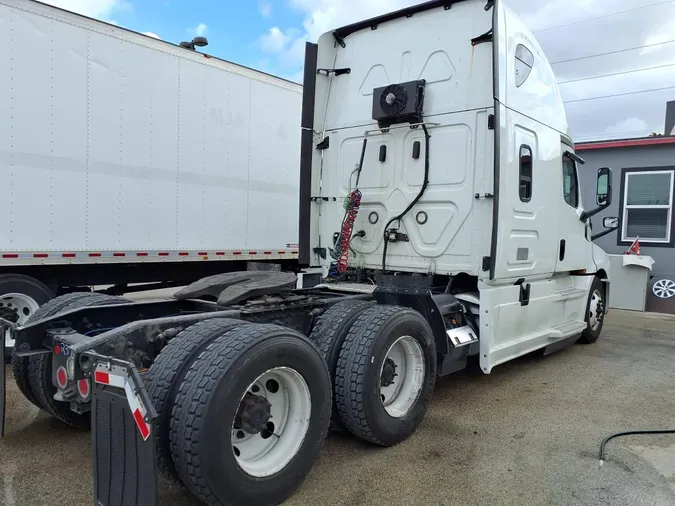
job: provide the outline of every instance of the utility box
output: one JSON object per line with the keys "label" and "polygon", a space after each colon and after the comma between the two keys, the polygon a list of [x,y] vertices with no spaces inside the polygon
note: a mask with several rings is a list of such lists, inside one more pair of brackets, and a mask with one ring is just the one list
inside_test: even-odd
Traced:
{"label": "utility box", "polygon": [[651,269],[654,262],[651,256],[637,255],[610,255],[611,295],[609,301],[609,308],[639,311],[644,312],[646,307],[647,293]]}

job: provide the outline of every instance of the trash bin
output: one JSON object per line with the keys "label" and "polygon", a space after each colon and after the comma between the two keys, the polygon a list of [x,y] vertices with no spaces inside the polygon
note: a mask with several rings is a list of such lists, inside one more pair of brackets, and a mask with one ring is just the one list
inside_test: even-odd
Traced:
{"label": "trash bin", "polygon": [[647,296],[650,274],[654,261],[651,256],[629,254],[615,255],[610,255],[610,272],[611,284],[609,306],[611,308],[645,312]]}

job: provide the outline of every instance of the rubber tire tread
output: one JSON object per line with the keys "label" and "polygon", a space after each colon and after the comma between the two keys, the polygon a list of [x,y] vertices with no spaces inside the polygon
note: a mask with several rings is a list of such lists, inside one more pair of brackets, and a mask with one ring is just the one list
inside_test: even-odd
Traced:
{"label": "rubber tire tread", "polygon": [[596,332],[591,329],[589,319],[589,314],[591,298],[595,290],[599,290],[601,294],[603,305],[605,302],[605,289],[599,277],[595,276],[591,284],[589,291],[588,299],[586,307],[585,320],[587,322],[587,326],[578,340],[577,343],[584,344],[593,344],[599,339],[604,323],[604,318]]}
{"label": "rubber tire tread", "polygon": [[[374,305],[375,301],[359,300],[346,300],[331,306],[325,313],[320,316],[309,337],[316,345],[328,368],[333,385],[335,381],[335,373],[339,356],[340,350],[349,331],[361,313]],[[330,429],[337,432],[342,432],[346,431],[339,414],[334,398],[331,418]]]}
{"label": "rubber tire tread", "polygon": [[[71,305],[90,294],[90,292],[74,292],[57,297],[49,301],[40,307],[28,318],[26,323],[31,323],[41,319],[50,317],[66,309]],[[21,393],[34,405],[41,409],[43,409],[34,393],[30,384],[29,373],[29,358],[25,357],[18,357],[13,354],[11,363],[14,380]]]}
{"label": "rubber tire tread", "polygon": [[[50,391],[53,387],[50,369],[52,362],[52,353],[29,357],[29,379],[31,388],[41,408],[45,411],[65,424],[78,428],[90,428],[91,417],[89,413],[77,414],[70,409],[69,403],[56,401]],[[131,302],[126,298],[97,293],[85,292],[86,297],[73,298],[72,302],[63,306],[60,311],[55,311],[52,315],[64,310],[71,310],[82,307],[111,305]]]}
{"label": "rubber tire tread", "polygon": [[144,382],[158,416],[155,422],[154,439],[155,439],[157,467],[171,482],[182,483],[172,458],[170,446],[170,430],[171,414],[177,392],[184,378],[185,374],[198,354],[211,342],[216,338],[239,326],[247,324],[247,321],[225,318],[214,318],[199,322],[183,330],[164,347],[144,376]]}
{"label": "rubber tire tread", "polygon": [[[198,442],[200,431],[206,423],[209,409],[213,406],[208,402],[218,384],[218,380],[229,370],[233,368],[242,355],[252,348],[259,342],[270,337],[270,333],[277,329],[288,332],[288,328],[270,324],[253,324],[229,333],[222,339],[218,338],[209,344],[194,361],[178,391],[174,404],[171,422],[171,451],[176,468],[184,484],[197,498],[208,505],[214,506],[222,504],[210,489],[200,454]],[[328,431],[328,419],[326,425],[321,441],[325,441]],[[332,396],[332,386],[328,380],[329,396]]]}
{"label": "rubber tire tread", "polygon": [[[334,396],[343,423],[349,432],[363,440],[381,446],[392,446],[391,442],[385,441],[376,435],[366,416],[363,378],[366,374],[371,360],[369,343],[376,337],[380,329],[391,318],[403,311],[409,310],[412,308],[392,305],[378,305],[360,314],[344,342],[338,363],[334,388]],[[435,385],[436,373],[435,363],[436,355],[433,334],[431,344],[433,351],[434,361],[430,364],[429,381],[421,395],[427,396],[427,407]]]}

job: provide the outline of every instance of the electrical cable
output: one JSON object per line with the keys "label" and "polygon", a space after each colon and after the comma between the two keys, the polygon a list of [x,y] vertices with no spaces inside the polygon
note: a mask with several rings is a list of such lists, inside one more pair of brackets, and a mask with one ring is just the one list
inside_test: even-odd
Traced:
{"label": "electrical cable", "polygon": [[584,81],[616,76],[623,75],[652,70],[675,66],[675,63],[671,63],[662,65],[631,70],[629,71],[624,71],[601,75],[568,80],[566,81],[559,81],[558,85]]}
{"label": "electrical cable", "polygon": [[630,92],[615,94],[579,99],[564,101],[565,104],[581,102],[610,98],[617,97],[633,95],[666,90],[675,89],[675,86],[659,88]]}
{"label": "electrical cable", "polygon": [[666,429],[664,430],[640,430],[628,431],[616,433],[606,437],[602,442],[600,447],[599,458],[601,466],[604,462],[605,454],[605,447],[608,442],[613,439],[619,437],[630,435],[669,434],[675,434],[675,429]]}
{"label": "electrical cable", "polygon": [[386,269],[386,261],[389,239],[389,226],[395,221],[399,221],[399,227],[400,225],[400,220],[414,207],[424,194],[429,182],[429,143],[430,135],[426,126],[423,122],[422,127],[425,137],[425,159],[424,180],[421,188],[418,194],[403,212],[388,221],[384,228],[384,243],[382,259],[382,273],[384,273]]}
{"label": "electrical cable", "polygon": [[604,56],[616,54],[620,54],[626,52],[668,44],[675,42],[675,39],[666,41],[628,48],[602,53],[595,54],[591,55],[552,62],[549,64],[552,65],[577,61]]}
{"label": "electrical cable", "polygon": [[674,2],[675,0],[666,0],[660,2],[648,5],[603,15],[591,18],[584,19],[579,21],[569,23],[532,32],[534,34],[541,33],[554,30],[588,22],[596,20],[602,19],[640,10],[647,8],[658,6]]}
{"label": "electrical cable", "polygon": [[334,245],[336,262],[332,262],[329,267],[328,278],[336,279],[347,270],[349,253],[351,244],[353,226],[359,211],[362,194],[358,188],[359,181],[363,166],[368,139],[364,137],[358,166],[357,169],[350,174],[350,187],[353,173],[357,172],[356,184],[347,197],[344,202],[345,213],[340,227],[340,231]]}

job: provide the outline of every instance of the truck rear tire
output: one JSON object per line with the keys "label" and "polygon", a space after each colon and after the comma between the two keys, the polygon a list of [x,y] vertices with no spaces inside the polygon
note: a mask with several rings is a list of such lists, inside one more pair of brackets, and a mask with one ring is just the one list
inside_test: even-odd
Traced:
{"label": "truck rear tire", "polygon": [[211,341],[233,329],[247,323],[243,320],[220,318],[215,318],[202,321],[191,326],[181,332],[166,345],[156,358],[144,377],[145,384],[158,415],[155,425],[154,435],[156,447],[157,467],[164,475],[172,481],[180,483],[180,479],[171,456],[169,430],[175,396],[184,378],[186,372],[196,357]]}
{"label": "truck rear tire", "polygon": [[309,339],[295,331],[281,326],[256,324],[238,327],[212,341],[195,360],[187,372],[176,396],[171,423],[171,451],[176,468],[183,482],[200,500],[209,505],[269,505],[282,503],[303,482],[322,448],[327,435],[331,412],[331,387],[329,373],[321,356]]}
{"label": "truck rear tire", "polygon": [[[52,355],[50,353],[30,357],[28,363],[28,373],[30,388],[40,408],[67,425],[80,428],[88,428],[90,424],[90,413],[79,414],[72,411],[69,403],[55,400],[54,395],[58,389],[53,385],[52,372]],[[50,316],[66,310],[71,310],[83,307],[102,305],[110,305],[131,302],[127,299],[98,293],[85,292],[77,295],[84,295],[79,297],[73,297],[77,294],[69,294],[53,300],[55,307],[57,302],[60,302],[70,295],[69,302],[64,304],[57,310],[52,311]],[[43,314],[40,318],[48,316]]]}
{"label": "truck rear tire", "polygon": [[[328,309],[318,320],[309,337],[316,345],[324,359],[329,371],[332,384],[335,380],[335,373],[341,348],[350,329],[360,314],[367,309],[373,306],[374,302],[361,300],[347,300],[338,303]],[[345,430],[336,405],[333,400],[333,405],[330,428],[335,431],[341,432]]]}
{"label": "truck rear tire", "polygon": [[[53,299],[55,295],[48,287],[38,280],[31,277],[19,274],[4,274],[0,276],[0,306],[9,308],[16,313],[15,323],[25,324],[30,317],[44,304]],[[13,342],[10,342],[7,336],[2,336],[4,347],[4,356],[8,358],[11,356],[13,348]]]}
{"label": "truck rear tire", "polygon": [[392,446],[405,440],[417,429],[427,410],[435,386],[437,357],[433,333],[426,319],[418,312],[409,308],[385,305],[378,305],[363,312],[352,327],[341,350],[336,371],[335,397],[341,419],[345,427],[354,435],[366,441],[383,446]]}
{"label": "truck rear tire", "polygon": [[604,287],[599,277],[595,276],[592,281],[587,302],[585,320],[587,324],[587,328],[583,332],[577,342],[583,344],[591,344],[596,342],[600,335],[604,323],[605,307]]}

